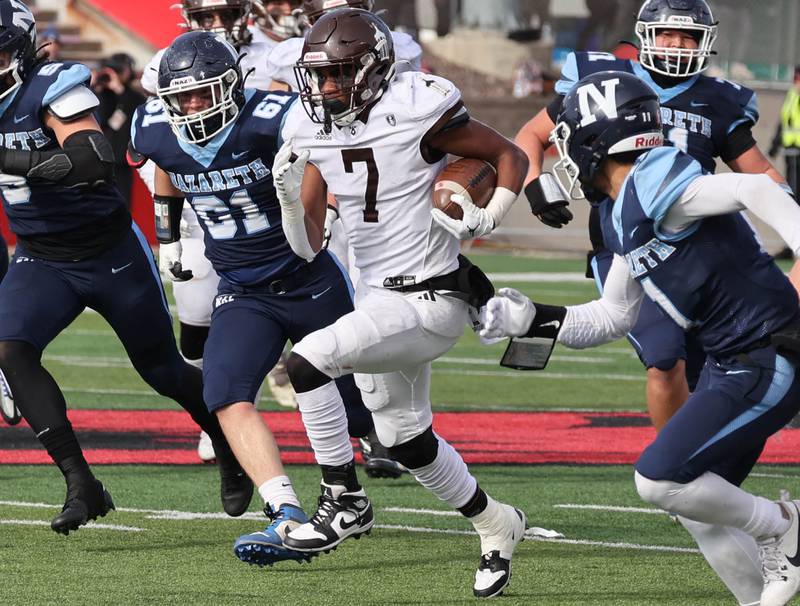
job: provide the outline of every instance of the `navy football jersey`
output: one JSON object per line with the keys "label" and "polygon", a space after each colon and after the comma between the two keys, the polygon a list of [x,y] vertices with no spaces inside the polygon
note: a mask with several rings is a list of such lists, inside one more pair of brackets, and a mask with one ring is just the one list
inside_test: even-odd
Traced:
{"label": "navy football jersey", "polygon": [[172,131],[160,100],[154,99],[139,107],[134,116],[132,127],[132,143],[134,148],[169,174],[172,184],[181,191],[196,213],[204,233],[205,253],[216,271],[231,281],[240,284],[251,284],[292,271],[304,262],[292,252],[282,230],[280,208],[275,193],[271,171],[275,154],[280,147],[279,137],[283,117],[297,98],[296,94],[245,89],[246,101],[236,120],[202,146],[181,140]]}
{"label": "navy football jersey", "polygon": [[626,258],[633,277],[640,283],[648,297],[654,301],[684,330],[695,332],[705,351],[719,356],[739,352],[793,320],[799,314],[797,293],[782,272],[756,241],[752,230],[740,213],[709,217],[693,222],[679,233],[664,233],[660,226],[670,209],[692,181],[704,173],[700,163],[675,148],[658,147],[638,157],[615,202],[607,198],[601,205],[600,211],[604,240],[611,251]]}
{"label": "navy football jersey", "polygon": [[670,88],[661,88],[653,79],[650,73],[636,61],[618,59],[609,53],[593,52],[576,52],[570,54],[562,69],[561,78],[556,84],[555,91],[561,95],[566,95],[578,80],[586,76],[601,71],[612,70],[632,73],[648,84],[659,96],[663,129],[667,143],[690,155],[698,161],[706,171],[713,172],[715,168],[715,158],[722,154],[727,136],[736,128],[742,124],[754,125],[758,119],[756,94],[750,89],[729,81],[698,74]]}
{"label": "navy football jersey", "polygon": [[[15,234],[25,237],[66,232],[109,218],[113,214],[125,213],[125,202],[114,184],[103,184],[88,188],[73,188],[38,180],[28,181],[24,177],[0,173],[0,193],[11,229]],[[0,103],[0,146],[11,149],[49,151],[60,147],[53,132],[43,124],[47,107],[65,93],[77,86],[88,85],[92,74],[86,66],[71,62],[46,62],[37,66],[17,90]]]}

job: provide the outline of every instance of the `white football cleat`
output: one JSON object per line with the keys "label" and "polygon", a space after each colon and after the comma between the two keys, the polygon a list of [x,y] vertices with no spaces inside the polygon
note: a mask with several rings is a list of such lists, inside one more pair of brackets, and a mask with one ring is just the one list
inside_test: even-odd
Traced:
{"label": "white football cleat", "polygon": [[782,501],[778,503],[790,516],[790,527],[783,535],[758,543],[762,561],[762,571],[764,582],[761,599],[761,606],[784,606],[795,596],[800,588],[800,501]]}
{"label": "white football cleat", "polygon": [[369,534],[374,523],[373,510],[370,502],[363,488],[349,493],[344,486],[328,484],[321,482],[322,493],[318,500],[318,509],[307,522],[290,531],[284,539],[284,544],[287,548],[301,552],[309,553],[328,552],[334,549],[349,536],[358,539],[363,534]]}
{"label": "white football cleat", "polygon": [[216,456],[211,438],[209,436],[206,432],[201,431],[197,451],[199,458],[205,463],[211,463],[216,460]]}
{"label": "white football cleat", "polygon": [[[486,510],[473,519],[473,524],[481,537],[481,559],[475,577],[473,592],[476,597],[487,598],[499,596],[508,584],[511,577],[511,560],[516,546],[523,540],[527,524],[526,516],[522,511],[506,504],[498,503],[489,497],[489,504]],[[490,515],[493,519],[487,520]]]}

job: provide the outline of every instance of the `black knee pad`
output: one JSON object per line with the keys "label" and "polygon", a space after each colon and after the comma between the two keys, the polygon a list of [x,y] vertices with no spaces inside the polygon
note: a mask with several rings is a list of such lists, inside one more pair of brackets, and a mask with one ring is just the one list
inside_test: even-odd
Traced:
{"label": "black knee pad", "polygon": [[197,360],[203,358],[204,346],[209,334],[209,327],[188,325],[181,322],[180,327],[180,350],[184,357],[189,360]]}
{"label": "black knee pad", "polygon": [[303,393],[314,390],[331,381],[331,379],[317,369],[309,362],[301,356],[292,352],[289,356],[286,363],[287,373],[296,392]]}
{"label": "black knee pad", "polygon": [[389,454],[392,459],[399,462],[409,469],[417,469],[430,464],[435,460],[438,452],[438,440],[432,430],[432,427],[428,427],[423,433],[404,443],[388,448]]}

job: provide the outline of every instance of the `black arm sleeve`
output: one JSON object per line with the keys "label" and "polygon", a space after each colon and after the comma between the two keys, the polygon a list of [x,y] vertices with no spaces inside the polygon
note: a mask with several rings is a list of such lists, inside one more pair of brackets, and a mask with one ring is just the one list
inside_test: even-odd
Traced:
{"label": "black arm sleeve", "polygon": [[743,123],[735,128],[725,139],[723,147],[720,151],[720,158],[727,163],[737,158],[757,144],[752,134],[752,123]]}
{"label": "black arm sleeve", "polygon": [[6,149],[0,149],[0,172],[23,176],[29,179],[57,183],[70,187],[75,186],[92,186],[103,182],[112,181],[114,177],[114,160],[113,151],[108,141],[101,132],[93,130],[83,130],[72,134],[64,141],[62,149],[46,151],[29,151]]}

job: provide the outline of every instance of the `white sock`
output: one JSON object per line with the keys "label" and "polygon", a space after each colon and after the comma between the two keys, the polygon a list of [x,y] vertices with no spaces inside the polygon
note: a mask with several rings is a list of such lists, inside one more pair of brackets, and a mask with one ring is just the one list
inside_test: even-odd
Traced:
{"label": "white sock", "polygon": [[187,363],[201,370],[202,372],[203,368],[203,358],[195,359],[189,359],[184,356],[182,356],[186,363]]}
{"label": "white sock", "polygon": [[651,480],[636,472],[635,477],[637,489],[643,499],[665,510],[693,520],[714,525],[729,526],[740,529],[758,540],[781,535],[788,529],[790,522],[783,517],[781,507],[776,503],[749,493],[732,484],[716,474],[707,472],[689,483],[684,484],[663,480]]}
{"label": "white sock", "polygon": [[694,538],[706,560],[741,605],[756,605],[760,603],[763,581],[759,552],[755,539],[741,530],[735,528],[708,524],[680,517],[680,522]]}
{"label": "white sock", "polygon": [[433,462],[423,467],[409,470],[419,483],[431,491],[442,500],[457,509],[468,503],[476,491],[477,482],[471,474],[462,458],[450,444],[437,435],[438,445],[437,456]]}
{"label": "white sock", "polygon": [[265,504],[269,506],[273,511],[277,511],[281,505],[286,504],[301,507],[300,503],[292,486],[291,481],[288,476],[282,475],[270,479],[259,486],[258,491]]}
{"label": "white sock", "polygon": [[317,463],[321,465],[337,466],[344,465],[353,460],[353,451],[348,432],[346,413],[342,399],[334,381],[331,381],[318,388],[307,392],[296,394],[298,405],[306,432],[314,452]]}

